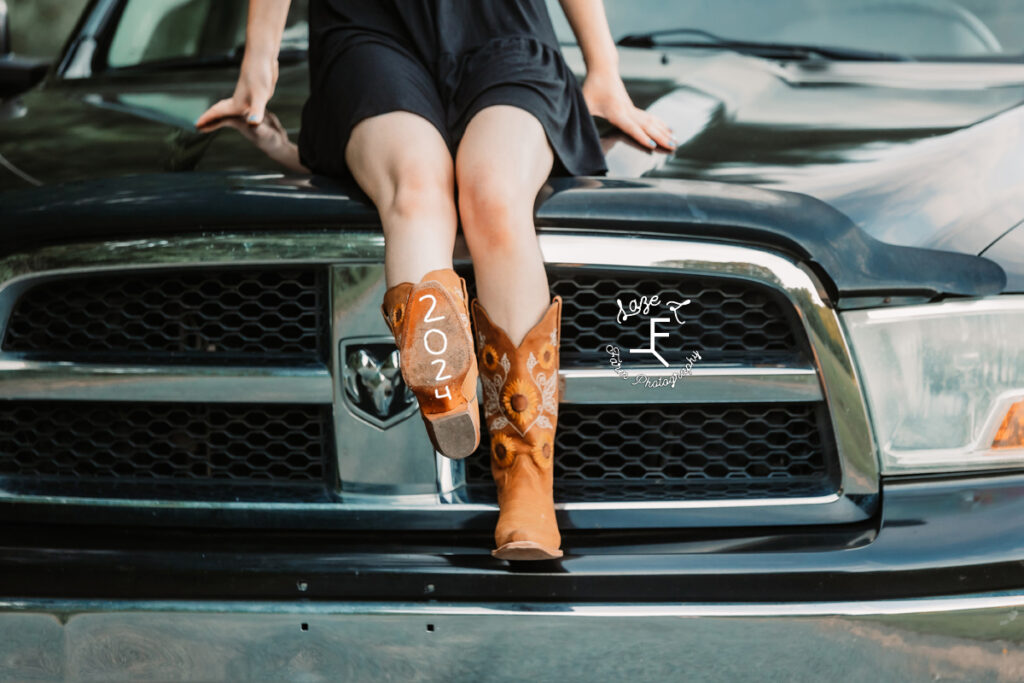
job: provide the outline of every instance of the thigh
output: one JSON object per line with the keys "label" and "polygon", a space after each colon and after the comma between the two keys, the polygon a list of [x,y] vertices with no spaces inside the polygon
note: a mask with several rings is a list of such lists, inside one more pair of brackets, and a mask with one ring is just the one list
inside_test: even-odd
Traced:
{"label": "thigh", "polygon": [[[349,31],[336,35],[310,65],[311,92],[303,112],[299,146],[302,160],[312,171],[352,179],[353,175],[348,167],[349,142],[357,127],[364,122],[384,136],[416,135],[402,138],[412,147],[423,147],[434,155],[439,141],[450,161],[452,146],[445,123],[444,107],[428,70],[404,45],[385,36]],[[354,155],[360,158],[377,153],[386,155],[400,153],[403,149],[393,140],[372,138],[359,141],[356,148],[370,146],[369,153]],[[407,116],[369,121],[383,115],[403,111]],[[419,118],[412,122],[407,119],[414,115]]]}
{"label": "thigh", "polygon": [[460,190],[472,190],[497,193],[522,198],[532,203],[552,170],[553,151],[542,124],[535,115],[523,108],[506,104],[496,104],[481,108],[470,118],[460,139],[456,154],[456,175]]}

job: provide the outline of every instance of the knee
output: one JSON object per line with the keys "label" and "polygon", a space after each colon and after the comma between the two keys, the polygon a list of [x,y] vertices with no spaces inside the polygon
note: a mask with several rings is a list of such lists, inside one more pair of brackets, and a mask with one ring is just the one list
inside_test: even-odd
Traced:
{"label": "knee", "polygon": [[393,190],[389,201],[384,209],[397,217],[411,219],[434,215],[452,215],[456,209],[454,203],[454,183],[452,170],[436,163],[429,163],[424,160],[412,158],[398,163],[393,173]]}
{"label": "knee", "polygon": [[523,224],[531,222],[533,205],[531,199],[516,190],[508,178],[485,170],[478,171],[458,173],[458,211],[468,239],[489,243],[498,246],[516,240],[523,228]]}

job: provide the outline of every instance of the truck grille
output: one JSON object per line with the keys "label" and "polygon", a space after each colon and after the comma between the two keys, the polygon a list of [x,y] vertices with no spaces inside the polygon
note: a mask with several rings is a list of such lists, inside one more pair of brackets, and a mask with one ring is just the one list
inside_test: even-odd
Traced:
{"label": "truck grille", "polygon": [[105,353],[123,359],[125,354],[147,354],[157,363],[172,363],[214,357],[223,362],[232,357],[244,361],[256,356],[287,355],[322,359],[326,357],[325,342],[328,325],[326,283],[323,269],[255,270],[216,270],[132,273],[51,280],[33,287],[19,297],[6,329],[3,345],[5,351],[57,353],[76,356]]}
{"label": "truck grille", "polygon": [[[560,406],[556,433],[554,471],[556,501],[700,499],[809,496],[836,490],[837,464],[826,411],[820,404],[688,405]],[[467,481],[475,498],[488,499],[495,497],[489,458],[490,439],[483,429],[480,449],[466,461]]]}
{"label": "truck grille", "polygon": [[[748,405],[567,405],[560,408],[555,470],[556,496],[563,501],[737,498],[803,496],[833,488],[838,467],[823,405],[757,403]],[[50,281],[27,290],[18,300],[6,332],[5,349],[71,354],[93,351],[144,353],[154,365],[207,355],[270,361],[283,355],[322,355],[327,295],[325,278],[315,269],[150,272]],[[29,402],[0,409],[0,474],[44,482],[178,480],[180,495],[188,498],[188,485],[206,481],[304,483],[325,481],[328,457],[324,444],[332,428],[320,408],[299,406]],[[707,356],[738,358],[797,352],[807,345],[791,310],[771,288],[739,280],[688,277],[656,278],[648,274],[552,272],[551,288],[563,296],[562,367],[592,366],[608,358],[603,346],[613,341],[625,348],[648,345],[638,325],[616,323],[617,301],[671,293],[692,302],[685,307],[684,346],[662,348],[679,356],[697,349]],[[484,429],[479,451],[467,461],[466,483],[476,498],[493,498],[488,435]],[[472,273],[463,268],[471,297],[476,295]]]}
{"label": "truck grille", "polygon": [[[33,504],[63,504],[91,498],[97,511],[114,498],[133,501],[118,508],[192,510],[197,524],[253,524],[245,510],[276,522],[341,527],[343,518],[371,528],[480,528],[486,521],[475,504],[495,501],[486,426],[477,453],[462,462],[436,457],[402,382],[379,303],[386,289],[379,233],[306,232],[198,235],[133,243],[64,245],[0,259],[0,373],[0,518],[23,495]],[[860,502],[878,492],[868,429],[841,328],[812,277],[789,259],[762,249],[620,235],[553,231],[541,235],[551,290],[563,298],[561,365],[564,383],[554,449],[555,498],[586,528],[680,525],[674,509],[704,510],[696,525],[821,523],[865,518]],[[671,366],[638,362],[625,351],[650,346],[649,313],[617,321],[620,303],[654,298],[689,302],[677,311],[680,324],[658,323],[672,334],[656,344]],[[697,351],[702,358],[681,386],[636,386],[613,373],[607,346],[616,345],[631,372],[672,373]],[[476,297],[472,263],[456,249],[455,267]],[[673,315],[663,306],[653,315]]]}

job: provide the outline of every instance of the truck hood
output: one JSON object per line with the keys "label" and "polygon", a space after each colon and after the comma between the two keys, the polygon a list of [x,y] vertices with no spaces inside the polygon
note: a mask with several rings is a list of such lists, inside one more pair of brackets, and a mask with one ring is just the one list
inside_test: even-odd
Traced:
{"label": "truck hood", "polygon": [[[723,182],[805,194],[830,204],[875,238],[896,244],[979,254],[1024,217],[1024,89],[1024,65],[880,63],[784,64],[718,51],[666,51],[622,49],[620,68],[635,102],[666,119],[682,143],[673,155],[643,150],[599,119],[611,177],[636,179],[642,176]],[[151,172],[227,171],[281,173],[278,140],[257,139],[229,126],[203,134],[191,124],[208,105],[232,92],[235,71],[215,70],[125,74],[81,81],[54,81],[4,106],[0,128],[0,162],[10,171],[0,183],[0,189]],[[293,143],[297,136],[302,108],[309,89],[305,64],[283,67],[271,109]],[[585,73],[578,49],[565,47],[566,59],[579,76]]]}
{"label": "truck hood", "polygon": [[[541,191],[536,208],[536,224],[540,232],[662,234],[764,247],[789,254],[816,272],[833,303],[842,308],[930,300],[942,296],[981,296],[1002,293],[1008,280],[1003,268],[987,258],[948,251],[889,244],[873,238],[828,204],[806,195],[716,182],[658,178],[626,179],[576,177],[551,179]],[[343,236],[359,231],[380,232],[378,211],[364,194],[323,176],[289,176],[279,173],[199,171],[191,173],[154,173],[70,182],[9,193],[0,201],[0,225],[4,226],[0,257],[11,255],[13,272],[26,265],[17,253],[48,245],[74,250],[68,243],[107,240],[114,251],[122,244],[159,242],[192,234],[227,233],[244,243],[249,235],[263,231],[290,233],[297,229]]]}
{"label": "truck hood", "polygon": [[607,154],[630,174],[728,182],[804,193],[829,203],[879,239],[892,243],[979,253],[1024,218],[1024,64],[883,63],[843,62],[816,64],[797,62],[783,64],[721,52],[699,56],[650,55],[632,68],[637,72],[671,74],[672,87],[646,107],[671,123],[682,143],[674,155],[611,148]]}

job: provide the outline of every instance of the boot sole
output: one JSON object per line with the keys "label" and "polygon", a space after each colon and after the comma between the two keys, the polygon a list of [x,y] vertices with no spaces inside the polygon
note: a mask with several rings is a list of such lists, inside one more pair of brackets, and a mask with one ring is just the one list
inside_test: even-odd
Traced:
{"label": "boot sole", "polygon": [[[410,358],[403,368],[403,374],[409,387],[417,397],[436,397],[436,389],[448,386],[454,401],[465,396],[461,391],[476,359],[471,332],[463,326],[457,312],[458,305],[451,293],[437,281],[425,281],[418,284],[411,293],[407,315],[416,315],[419,319],[412,327],[413,335],[408,344]],[[475,452],[480,443],[479,405],[476,397],[445,412],[424,412],[421,405],[421,414],[429,437],[435,449],[450,459],[463,459]],[[435,355],[428,352],[427,347],[438,348],[441,338],[435,333],[428,343],[427,336],[433,330],[440,331],[447,347],[444,353]],[[448,380],[437,382],[438,366],[432,362],[440,358],[446,361],[442,371],[451,376]],[[422,318],[431,313],[436,317],[443,314],[445,319],[427,322]],[[433,294],[436,307],[428,299],[421,300],[424,294]]]}
{"label": "boot sole", "polygon": [[529,541],[518,541],[507,543],[496,549],[491,551],[492,556],[498,559],[518,561],[545,560],[557,559],[563,557],[563,551],[559,549],[553,551],[535,542]]}
{"label": "boot sole", "polygon": [[[411,338],[405,343],[411,356],[402,371],[407,383],[414,392],[424,392],[432,395],[435,389],[449,385],[457,392],[470,368],[475,355],[471,332],[464,327],[457,313],[458,308],[453,296],[438,283],[429,281],[419,284],[412,292],[406,315],[420,318],[410,325]],[[440,382],[436,379],[440,371],[451,377]],[[436,317],[443,314],[443,319],[426,321],[426,316],[431,314]],[[427,350],[440,347],[445,349],[443,353],[435,354]],[[435,361],[444,360],[444,366],[439,368]]]}

